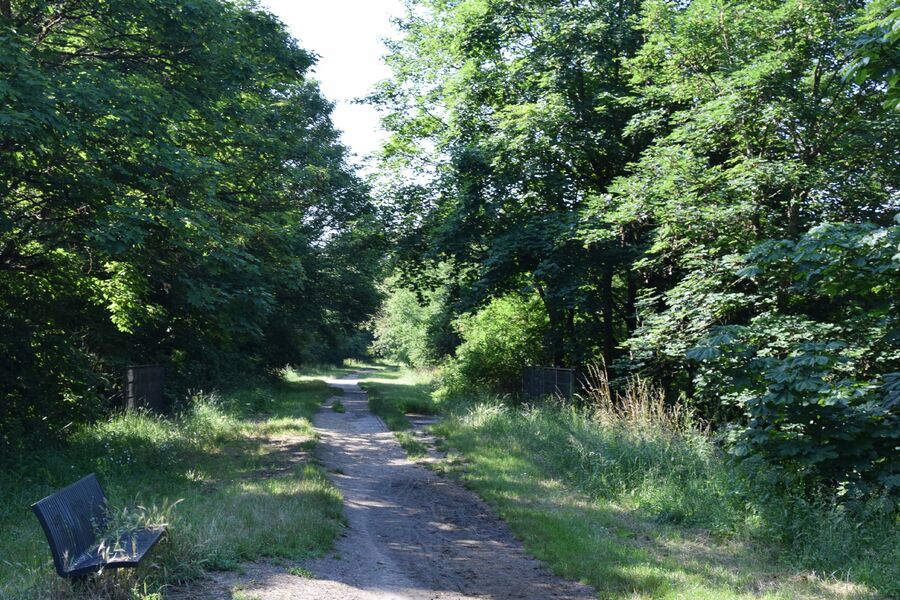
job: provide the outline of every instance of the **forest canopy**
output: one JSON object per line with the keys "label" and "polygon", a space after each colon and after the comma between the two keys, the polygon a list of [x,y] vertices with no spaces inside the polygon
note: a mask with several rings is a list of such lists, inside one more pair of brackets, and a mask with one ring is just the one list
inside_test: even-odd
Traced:
{"label": "forest canopy", "polygon": [[0,3],[0,309],[0,450],[48,432],[59,435],[69,424],[100,416],[114,404],[124,364],[160,363],[168,368],[171,393],[221,384],[230,377],[295,362],[333,360],[346,356],[358,325],[374,311],[379,299],[374,284],[380,240],[367,190],[351,168],[330,117],[331,107],[309,75],[315,59],[289,36],[283,24],[251,3],[210,0],[14,0]]}
{"label": "forest canopy", "polygon": [[[444,383],[461,391],[514,392],[522,363],[583,367],[600,361],[616,383],[638,375],[658,382],[672,401],[680,397],[717,430],[727,432],[734,455],[764,460],[849,497],[900,490],[900,175],[897,37],[899,12],[892,2],[775,0],[593,0],[411,0],[387,59],[393,74],[370,99],[385,110],[392,137],[382,152],[382,187],[398,208],[392,226],[400,293],[409,288],[428,300],[429,328],[409,337],[441,344],[456,337]],[[500,365],[472,315],[520,346],[503,350],[513,363]],[[435,353],[419,347],[411,356],[426,357]],[[379,322],[399,319],[387,311]]]}

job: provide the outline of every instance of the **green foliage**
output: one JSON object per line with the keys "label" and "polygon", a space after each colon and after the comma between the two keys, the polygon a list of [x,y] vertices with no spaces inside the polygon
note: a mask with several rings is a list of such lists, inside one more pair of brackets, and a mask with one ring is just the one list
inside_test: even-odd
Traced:
{"label": "green foliage", "polygon": [[457,349],[455,357],[449,360],[442,370],[440,395],[446,397],[468,393],[518,394],[521,384],[521,368],[528,365],[544,364],[546,357],[541,344],[547,333],[548,319],[542,303],[537,297],[524,298],[516,294],[493,300],[478,312],[459,318],[456,324],[462,342]]}
{"label": "green foliage", "polygon": [[817,226],[795,242],[786,240],[762,244],[748,254],[736,275],[751,279],[756,289],[747,298],[755,309],[745,324],[715,327],[688,355],[704,364],[698,377],[700,394],[721,394],[746,412],[747,424],[733,450],[737,455],[763,457],[815,483],[824,482],[851,499],[882,491],[896,492],[900,481],[900,463],[895,452],[900,436],[900,405],[895,387],[900,373],[900,231],[900,226],[843,225]]}
{"label": "green foliage", "polygon": [[371,347],[374,354],[390,361],[420,368],[435,365],[451,345],[447,316],[447,288],[441,288],[429,292],[422,297],[413,290],[399,286],[393,278],[387,284],[392,288],[375,317],[373,327],[374,340]]}
{"label": "green foliage", "polygon": [[895,403],[897,285],[895,216],[900,208],[896,90],[897,12],[893,2],[722,0],[608,2],[412,0],[387,60],[394,73],[371,98],[387,111],[385,125],[393,134],[382,152],[381,192],[395,211],[391,233],[398,241],[398,271],[415,290],[434,289],[433,264],[453,264],[449,279],[460,291],[443,308],[461,316],[511,292],[540,297],[547,335],[533,336],[529,352],[510,351],[520,334],[487,320],[471,322],[444,376],[448,388],[512,392],[518,369],[529,360],[582,367],[602,357],[617,385],[637,373],[663,384],[671,400],[685,395],[693,410],[718,430],[735,429],[734,451],[778,466],[787,478],[847,499],[897,492],[895,450],[898,431]]}
{"label": "green foliage", "polygon": [[412,1],[402,24],[403,38],[391,44],[392,79],[383,83],[372,100],[391,112],[384,122],[394,135],[384,148],[382,179],[399,214],[423,214],[422,219],[398,218],[395,223],[401,271],[423,286],[423,272],[437,264],[451,262],[461,301],[457,312],[468,312],[493,297],[537,291],[551,323],[547,354],[556,363],[579,361],[597,351],[595,339],[603,336],[603,351],[611,355],[614,343],[612,281],[615,271],[626,277],[620,243],[588,249],[575,237],[579,223],[578,211],[589,193],[598,192],[624,170],[635,149],[621,137],[633,109],[618,101],[628,83],[619,62],[636,48],[640,36],[630,24],[638,3],[606,1],[579,4],[557,0],[443,2],[434,0]]}
{"label": "green foliage", "polygon": [[64,427],[100,416],[118,384],[123,364],[152,362],[167,365],[174,391],[221,383],[220,378],[306,360],[338,360],[351,350],[345,340],[373,313],[379,298],[373,283],[379,260],[377,221],[365,188],[349,169],[330,116],[331,107],[308,74],[315,59],[288,36],[284,26],[254,3],[187,0],[94,2],[21,0],[0,21],[0,309],[4,316],[0,324],[0,448],[20,447],[26,434],[62,436]]}
{"label": "green foliage", "polygon": [[856,42],[855,58],[847,68],[847,74],[859,83],[871,79],[885,82],[887,90],[886,108],[900,109],[900,48],[900,7],[890,0],[873,0],[867,3],[861,25],[857,30],[859,36]]}

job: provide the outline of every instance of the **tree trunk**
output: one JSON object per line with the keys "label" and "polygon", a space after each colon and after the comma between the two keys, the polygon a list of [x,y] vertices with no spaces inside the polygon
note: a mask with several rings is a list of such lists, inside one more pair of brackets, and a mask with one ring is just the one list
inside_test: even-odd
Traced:
{"label": "tree trunk", "polygon": [[625,312],[625,319],[627,330],[629,336],[637,329],[637,313],[636,305],[638,289],[637,274],[629,270],[626,276],[626,289]]}
{"label": "tree trunk", "polygon": [[788,207],[788,235],[789,239],[796,240],[799,236],[799,211],[800,203],[796,200],[791,200]]}
{"label": "tree trunk", "polygon": [[565,330],[566,340],[565,347],[569,349],[569,367],[574,367],[583,360],[583,355],[580,342],[576,339],[575,326],[575,317],[576,311],[572,308],[567,308],[565,316],[566,321],[565,326]]}
{"label": "tree trunk", "polygon": [[546,349],[554,366],[562,367],[565,354],[564,343],[564,317],[563,312],[558,309],[546,293],[542,285],[536,284],[535,286],[547,312],[549,323],[549,330],[545,344]]}
{"label": "tree trunk", "polygon": [[805,190],[794,193],[789,201],[787,211],[787,231],[789,239],[796,240],[800,237],[801,220],[800,209],[806,203],[808,196],[808,192]]}
{"label": "tree trunk", "polygon": [[610,267],[605,270],[602,276],[601,283],[601,297],[603,320],[603,356],[606,368],[608,369],[614,358],[615,344],[613,316],[614,312],[612,283],[613,281],[613,269]]}
{"label": "tree trunk", "polygon": [[11,20],[12,18],[11,4],[11,0],[0,0],[0,15],[6,19]]}
{"label": "tree trunk", "polygon": [[548,312],[550,323],[550,353],[553,366],[562,367],[564,362],[565,352],[564,317],[562,311],[548,308]]}

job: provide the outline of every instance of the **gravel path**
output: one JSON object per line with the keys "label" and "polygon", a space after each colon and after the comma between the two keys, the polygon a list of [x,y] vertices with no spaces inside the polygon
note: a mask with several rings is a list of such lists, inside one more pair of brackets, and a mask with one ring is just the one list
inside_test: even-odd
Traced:
{"label": "gravel path", "polygon": [[348,530],[337,542],[335,550],[324,557],[301,564],[315,575],[314,579],[291,575],[285,567],[263,564],[248,565],[242,576],[224,574],[216,577],[219,590],[240,588],[243,597],[264,600],[346,600],[427,599],[456,600],[482,598],[551,600],[596,598],[591,588],[555,577],[542,563],[528,556],[506,527],[475,494],[407,459],[405,453],[378,417],[369,413],[366,393],[358,386],[358,374],[329,382],[344,392],[340,400],[347,410],[341,414],[325,407],[316,415],[315,424],[321,438],[316,452],[344,496]]}

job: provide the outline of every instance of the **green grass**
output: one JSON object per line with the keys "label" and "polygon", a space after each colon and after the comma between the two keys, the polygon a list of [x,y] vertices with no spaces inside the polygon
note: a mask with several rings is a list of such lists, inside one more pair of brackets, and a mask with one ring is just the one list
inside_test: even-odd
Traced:
{"label": "green grass", "polygon": [[446,437],[445,445],[456,453],[442,468],[486,499],[533,553],[560,575],[592,584],[603,598],[878,598],[900,594],[900,528],[895,517],[860,525],[836,518],[835,513],[786,498],[762,480],[736,471],[706,437],[688,432],[675,433],[646,424],[604,423],[586,412],[554,407],[515,410],[494,402],[471,405],[436,426],[437,433]]}
{"label": "green grass", "polygon": [[294,567],[290,569],[289,568],[289,572],[297,577],[309,579],[314,579],[315,575],[309,570],[305,568],[301,567]]}
{"label": "green grass", "polygon": [[395,367],[389,367],[380,369],[377,373],[368,373],[360,380],[360,386],[368,392],[370,410],[383,419],[388,428],[394,431],[402,431],[410,429],[411,425],[406,416],[407,413],[422,414],[436,414],[437,406],[432,399],[433,385],[433,375],[426,371],[418,371]]}
{"label": "green grass", "polygon": [[345,407],[340,400],[335,400],[331,405],[331,409],[335,412],[339,413],[343,413],[347,412]]}
{"label": "green grass", "polygon": [[395,431],[394,435],[409,457],[414,459],[427,456],[428,452],[428,448],[423,442],[416,438],[415,434],[409,431]]}
{"label": "green grass", "polygon": [[316,382],[320,382],[325,379],[337,377],[354,373],[357,369],[349,365],[349,362],[341,366],[327,365],[308,365],[301,367],[293,367],[282,371],[281,376],[287,383]]}
{"label": "green grass", "polygon": [[427,371],[417,371],[404,368],[390,367],[379,369],[378,373],[369,373],[360,381],[360,386],[368,392],[370,411],[382,418],[411,459],[427,456],[427,447],[410,430],[412,426],[406,414],[435,414],[439,410],[432,398],[433,388],[433,374]]}
{"label": "green grass", "polygon": [[0,597],[41,598],[65,594],[66,588],[52,570],[47,542],[29,509],[30,503],[91,472],[96,472],[114,507],[145,506],[143,521],[168,523],[169,535],[138,570],[105,575],[94,585],[104,590],[101,597],[152,597],[162,584],[198,578],[206,570],[235,568],[243,561],[261,558],[297,559],[326,552],[341,529],[342,497],[317,466],[307,461],[289,461],[279,447],[288,446],[293,456],[311,450],[316,437],[310,420],[322,401],[333,394],[326,384],[310,375],[291,372],[281,381],[226,394],[196,397],[172,420],[142,414],[121,414],[74,432],[65,447],[51,448],[24,458],[16,467],[0,474],[4,483],[0,491]]}

